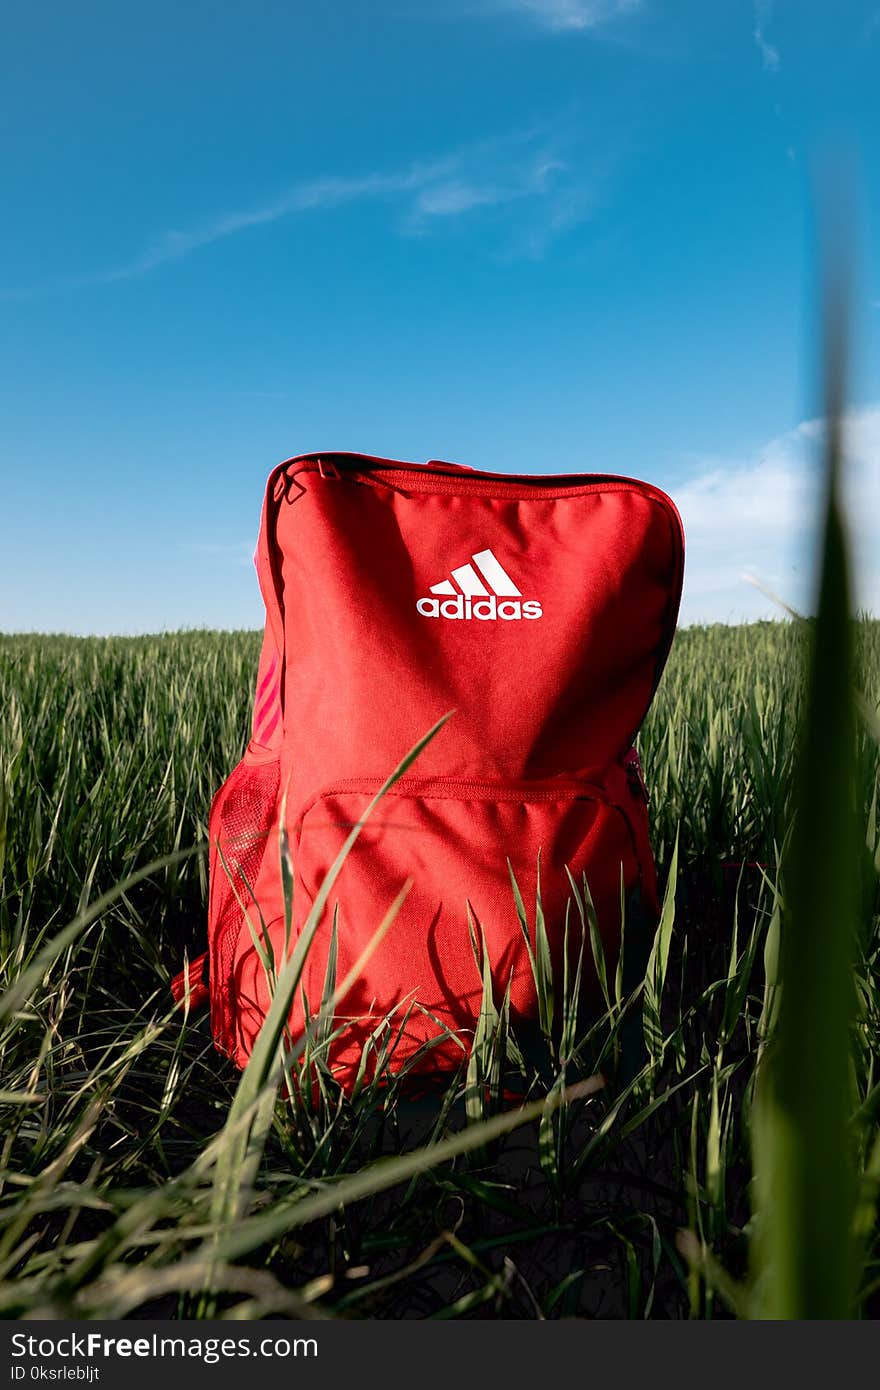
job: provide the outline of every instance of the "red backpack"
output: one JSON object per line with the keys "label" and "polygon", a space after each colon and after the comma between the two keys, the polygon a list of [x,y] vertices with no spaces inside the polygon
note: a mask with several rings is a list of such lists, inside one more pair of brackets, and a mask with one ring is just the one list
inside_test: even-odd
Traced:
{"label": "red backpack", "polygon": [[[649,924],[658,920],[657,890],[641,768],[633,742],[648,710],[673,639],[682,585],[683,535],[676,507],[658,488],[628,478],[585,474],[529,476],[480,472],[441,462],[416,465],[351,454],[312,454],[285,461],[269,477],[255,561],[267,616],[257,679],[251,740],[242,760],[217,792],[210,810],[209,966],[212,1029],[218,1048],[244,1066],[270,1002],[265,938],[280,963],[286,946],[278,824],[283,811],[293,868],[292,948],[328,869],[377,790],[407,753],[444,714],[453,714],[371,814],[341,870],[309,952],[290,1022],[295,1034],[322,1004],[331,939],[336,938],[335,980],[344,979],[408,878],[413,885],[394,923],[337,1010],[329,1063],[344,1086],[384,1038],[393,1070],[458,1066],[481,1009],[482,985],[473,940],[487,955],[496,1003],[508,992],[511,1024],[533,1020],[538,1008],[533,966],[518,912],[512,877],[525,904],[533,956],[538,887],[554,971],[561,969],[566,916],[573,927],[571,882],[588,882],[606,955],[613,966],[620,939],[622,899],[638,899]],[[204,991],[197,961],[188,974],[191,990]]]}

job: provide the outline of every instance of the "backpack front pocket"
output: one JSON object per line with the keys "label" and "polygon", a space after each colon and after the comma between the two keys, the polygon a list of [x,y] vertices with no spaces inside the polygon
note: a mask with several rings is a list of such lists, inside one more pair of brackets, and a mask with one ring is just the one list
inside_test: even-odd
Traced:
{"label": "backpack front pocket", "polygon": [[[513,1024],[537,1018],[538,998],[531,956],[535,956],[538,889],[557,986],[561,976],[567,917],[570,953],[579,953],[582,929],[567,869],[580,889],[586,875],[606,954],[613,967],[621,931],[621,886],[628,895],[639,883],[640,865],[628,813],[601,788],[573,782],[505,784],[441,779],[403,778],[376,805],[342,867],[309,953],[302,981],[309,1013],[316,1014],[325,990],[333,920],[336,915],[336,982],[340,982],[359,958],[407,879],[413,885],[396,919],[337,1010],[337,1026],[345,1025],[333,1049],[332,1060],[346,1069],[356,1066],[367,1038],[390,1015],[395,1068],[430,1041],[424,1064],[432,1067],[460,1062],[481,1009],[482,973],[474,953],[487,952],[496,1006],[509,988]],[[294,922],[301,929],[324,878],[353,826],[362,818],[380,783],[356,779],[328,789],[312,800],[289,829],[295,858]],[[254,945],[242,938],[235,973],[240,998],[250,1001],[254,1025],[268,1007],[269,989]],[[277,957],[283,946],[283,921],[268,925]],[[531,952],[526,944],[511,873],[522,897]],[[584,944],[584,972],[594,982],[590,942]],[[303,1027],[303,1005],[297,1000],[291,1022],[295,1032]]]}

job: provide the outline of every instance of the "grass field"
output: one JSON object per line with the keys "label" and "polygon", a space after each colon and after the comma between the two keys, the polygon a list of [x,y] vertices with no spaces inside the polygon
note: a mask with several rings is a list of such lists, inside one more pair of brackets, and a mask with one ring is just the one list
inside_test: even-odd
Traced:
{"label": "grass field", "polygon": [[[500,1100],[499,1033],[479,1039],[469,1068],[443,1098],[419,1102],[368,1087],[349,1103],[328,1087],[295,1103],[264,1104],[260,1143],[248,1150],[227,1123],[238,1076],[212,1048],[207,1016],[171,1012],[168,976],[205,945],[206,816],[212,793],[243,751],[259,636],[200,632],[141,639],[0,638],[0,959],[7,1006],[0,1016],[0,1309],[5,1316],[313,1316],[713,1318],[743,1310],[754,1229],[750,1120],[754,1076],[778,1003],[775,984],[782,899],[778,864],[790,826],[806,623],[682,630],[641,740],[661,886],[674,876],[655,950],[634,990],[610,979],[607,1011],[580,1038],[552,1036],[524,1065],[528,1095],[563,1102],[502,1135],[511,1115]],[[858,885],[857,999],[846,1107],[858,1194],[852,1219],[860,1242],[854,1307],[876,1315],[880,1274],[873,1209],[878,1163],[880,852],[877,743],[865,727],[859,730],[856,798],[862,854]],[[864,621],[856,629],[858,682],[873,710],[880,700],[880,623]],[[560,1088],[600,1071],[607,1085],[588,1097],[566,1100]],[[150,862],[195,846],[201,850],[137,877]],[[382,1155],[414,1153],[430,1140],[428,1156],[373,1166]],[[232,1200],[219,1177],[237,1151]]]}

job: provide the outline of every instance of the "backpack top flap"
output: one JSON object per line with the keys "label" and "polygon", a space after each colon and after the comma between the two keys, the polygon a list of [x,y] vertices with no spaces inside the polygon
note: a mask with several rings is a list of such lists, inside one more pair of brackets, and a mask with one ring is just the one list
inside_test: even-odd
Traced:
{"label": "backpack top flap", "polygon": [[418,776],[515,780],[579,776],[594,779],[625,754],[645,716],[668,654],[678,614],[683,574],[683,534],[676,507],[658,488],[630,478],[586,474],[531,476],[485,473],[442,462],[417,465],[350,454],[302,455],[279,466],[269,480],[256,561],[268,617],[257,688],[266,727],[271,687],[277,688],[278,717],[262,743],[275,747],[292,807],[343,779],[384,777],[443,714],[456,712],[412,768]]}

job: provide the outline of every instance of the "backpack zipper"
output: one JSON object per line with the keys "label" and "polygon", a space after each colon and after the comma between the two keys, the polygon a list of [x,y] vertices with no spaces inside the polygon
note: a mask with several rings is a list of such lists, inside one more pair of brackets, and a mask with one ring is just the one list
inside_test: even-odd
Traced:
{"label": "backpack zipper", "polygon": [[[550,802],[563,799],[599,801],[621,809],[611,793],[600,783],[573,778],[556,781],[543,780],[529,781],[525,780],[503,781],[436,776],[425,778],[400,778],[385,794],[427,799],[485,800],[489,802],[516,803]],[[334,795],[354,794],[373,795],[382,784],[377,778],[361,778],[342,779],[310,797],[299,813],[299,820],[319,801]]]}
{"label": "backpack zipper", "polygon": [[665,495],[650,484],[621,475],[583,474],[528,475],[478,471],[441,463],[414,465],[353,455],[306,456],[291,462],[300,466],[282,465],[289,485],[301,488],[295,481],[302,472],[312,472],[323,480],[342,481],[394,490],[428,492],[439,495],[487,495],[497,497],[526,498],[536,489],[551,499],[556,499],[598,492],[635,490],[665,502]]}

